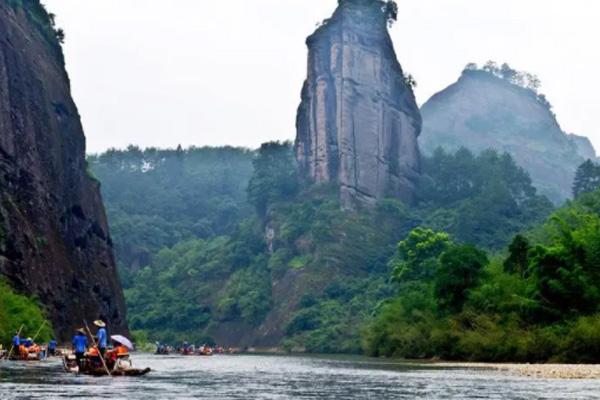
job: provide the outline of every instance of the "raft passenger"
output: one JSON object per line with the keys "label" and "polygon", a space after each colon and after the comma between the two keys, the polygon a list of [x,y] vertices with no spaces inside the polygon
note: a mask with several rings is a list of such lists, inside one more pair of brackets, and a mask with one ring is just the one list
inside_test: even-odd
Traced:
{"label": "raft passenger", "polygon": [[49,341],[48,348],[48,354],[51,356],[56,356],[57,342],[55,339],[53,339]]}

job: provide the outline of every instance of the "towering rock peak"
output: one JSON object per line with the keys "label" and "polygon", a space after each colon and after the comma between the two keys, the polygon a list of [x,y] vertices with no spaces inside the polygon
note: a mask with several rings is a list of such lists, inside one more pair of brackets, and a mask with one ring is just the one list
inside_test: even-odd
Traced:
{"label": "towering rock peak", "polygon": [[[577,166],[595,153],[589,141],[585,138],[565,134],[561,128],[545,97],[523,83],[523,75],[509,68],[505,74],[511,78],[502,77],[502,72],[476,69],[466,69],[457,82],[436,94],[424,104],[421,110],[423,118],[423,131],[420,138],[421,149],[426,154],[431,154],[438,146],[452,151],[464,146],[475,153],[490,148],[509,153],[514,157],[517,163],[528,171],[535,186],[557,204],[570,197],[573,177]],[[524,75],[537,85],[535,76]]]}
{"label": "towering rock peak", "polygon": [[380,0],[341,0],[334,14],[307,39],[308,51],[308,75],[302,91],[302,101],[298,109],[297,124],[296,153],[301,175],[316,183],[331,182],[339,185],[342,207],[349,208],[373,204],[383,197],[397,197],[407,202],[412,201],[420,167],[417,139],[421,129],[421,118],[411,87],[407,84],[387,29],[389,20],[388,3]]}
{"label": "towering rock peak", "polygon": [[72,328],[81,326],[83,319],[106,318],[112,331],[127,331],[125,304],[112,253],[112,245],[97,182],[87,175],[85,156],[85,140],[77,109],[71,97],[69,83],[59,42],[60,32],[54,30],[51,19],[37,0],[7,0],[0,2],[0,276],[21,292],[36,295],[47,310],[57,332],[65,339],[72,333]]}

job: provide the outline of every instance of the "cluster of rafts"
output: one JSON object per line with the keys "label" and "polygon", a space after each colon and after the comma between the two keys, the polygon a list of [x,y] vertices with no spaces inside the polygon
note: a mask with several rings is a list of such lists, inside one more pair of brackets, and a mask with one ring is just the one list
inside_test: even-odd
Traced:
{"label": "cluster of rafts", "polygon": [[214,354],[233,354],[237,352],[234,348],[226,348],[216,345],[214,348],[206,344],[200,346],[196,346],[185,341],[182,346],[176,348],[172,346],[159,342],[156,342],[156,355],[164,355],[177,354],[185,356],[211,356]]}
{"label": "cluster of rafts", "polygon": [[[21,339],[20,335],[23,327],[18,331],[13,339],[13,344],[9,351],[0,350],[0,359],[22,362],[39,362],[46,359],[60,357],[65,371],[69,373],[96,376],[140,376],[151,372],[150,368],[139,369],[134,367],[129,352],[134,349],[132,342],[122,335],[114,335],[110,336],[112,347],[108,348],[101,354],[97,341],[99,336],[94,336],[86,325],[85,329],[79,329],[73,340],[74,350],[62,349],[58,348],[55,340],[51,340],[47,345],[38,345],[35,340],[39,333],[33,338],[25,338]],[[76,340],[79,340],[85,344],[85,351],[77,352]],[[94,321],[95,325],[102,329],[106,325],[101,321]],[[87,346],[87,337],[91,338],[91,346]]]}

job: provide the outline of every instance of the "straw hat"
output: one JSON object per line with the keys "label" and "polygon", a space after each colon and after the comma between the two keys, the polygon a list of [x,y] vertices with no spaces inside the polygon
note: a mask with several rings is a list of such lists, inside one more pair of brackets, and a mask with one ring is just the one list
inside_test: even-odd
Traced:
{"label": "straw hat", "polygon": [[92,323],[98,327],[102,328],[106,327],[106,324],[101,320],[96,320]]}
{"label": "straw hat", "polygon": [[85,335],[85,331],[84,328],[78,328],[76,332],[80,333],[84,335]]}

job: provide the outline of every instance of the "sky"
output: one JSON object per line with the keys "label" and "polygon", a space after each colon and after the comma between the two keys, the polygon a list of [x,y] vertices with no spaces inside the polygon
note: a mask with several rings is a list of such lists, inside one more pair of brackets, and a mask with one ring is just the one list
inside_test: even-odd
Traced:
{"label": "sky", "polygon": [[[306,37],[313,32],[317,23],[331,15],[338,0],[43,0],[67,34],[64,49],[74,97],[83,120],[89,154],[133,144],[143,147],[157,147],[234,145],[255,148],[265,141],[293,139],[295,135],[295,116],[306,71]],[[400,63],[418,82],[416,93],[419,104],[457,80],[467,62],[483,63],[490,59],[537,74],[542,82],[542,89],[553,105],[560,124],[566,132],[588,136],[600,151],[600,53],[597,42],[600,35],[600,0],[399,0],[399,20],[390,31]]]}

